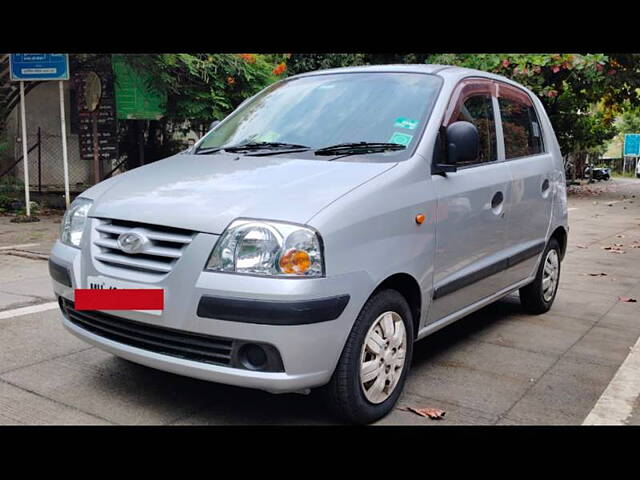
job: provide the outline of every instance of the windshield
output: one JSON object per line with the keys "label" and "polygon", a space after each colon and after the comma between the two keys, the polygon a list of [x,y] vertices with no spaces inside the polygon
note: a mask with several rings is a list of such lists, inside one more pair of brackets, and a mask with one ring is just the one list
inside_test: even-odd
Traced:
{"label": "windshield", "polygon": [[[374,154],[377,156],[392,156],[395,161],[408,158],[417,142],[434,104],[441,84],[441,79],[433,75],[413,73],[371,73],[356,73],[325,74],[282,81],[270,86],[237,110],[207,135],[198,146],[198,150],[222,148],[257,142],[277,142],[304,146],[315,149],[346,143],[373,142],[398,144],[407,147],[403,150]],[[370,153],[363,156],[375,157]]]}

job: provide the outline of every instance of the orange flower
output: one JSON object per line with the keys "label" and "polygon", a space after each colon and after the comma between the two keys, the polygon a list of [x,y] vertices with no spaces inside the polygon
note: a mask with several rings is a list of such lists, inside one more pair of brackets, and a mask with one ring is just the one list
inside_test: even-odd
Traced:
{"label": "orange flower", "polygon": [[242,58],[244,60],[249,63],[255,63],[256,60],[255,55],[251,54],[239,54],[238,56]]}
{"label": "orange flower", "polygon": [[235,84],[235,80],[232,76],[228,76],[226,80],[228,85],[232,85]]}
{"label": "orange flower", "polygon": [[283,62],[280,63],[280,64],[273,69],[272,73],[276,75],[279,75],[286,71],[286,64]]}

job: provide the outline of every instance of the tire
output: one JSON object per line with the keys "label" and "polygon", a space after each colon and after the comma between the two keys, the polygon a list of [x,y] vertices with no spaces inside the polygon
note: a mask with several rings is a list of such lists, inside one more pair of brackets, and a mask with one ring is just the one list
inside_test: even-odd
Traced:
{"label": "tire", "polygon": [[[547,312],[551,307],[555,298],[560,279],[561,261],[561,253],[558,241],[554,237],[549,241],[543,253],[541,261],[534,281],[519,290],[519,294],[522,307],[527,312],[533,314],[541,314]],[[544,292],[543,279],[545,275],[545,267],[548,261],[552,263],[554,254],[557,264],[555,274],[555,282],[552,287],[554,291],[550,292]]]}
{"label": "tire", "polygon": [[[347,340],[337,366],[329,383],[322,389],[329,408],[341,419],[353,424],[368,424],[383,417],[392,410],[403,389],[412,360],[414,334],[411,310],[405,298],[396,290],[387,289],[374,294],[365,304],[357,318]],[[365,340],[371,332],[379,331],[384,338],[381,319],[390,314],[393,321],[393,331],[400,336],[403,324],[405,335],[404,348],[400,348],[396,352],[404,352],[404,363],[398,376],[392,377],[390,391],[386,382],[390,379],[384,371],[398,367],[386,362],[396,355],[390,347],[387,351],[387,357],[383,361],[365,346]],[[361,367],[364,360],[371,362],[376,371],[381,372],[375,379],[361,383]],[[384,390],[377,395],[378,389],[373,389],[379,379]],[[377,360],[381,360],[381,367],[376,367]],[[394,339],[388,334],[386,339]],[[394,345],[389,340],[387,344]]]}

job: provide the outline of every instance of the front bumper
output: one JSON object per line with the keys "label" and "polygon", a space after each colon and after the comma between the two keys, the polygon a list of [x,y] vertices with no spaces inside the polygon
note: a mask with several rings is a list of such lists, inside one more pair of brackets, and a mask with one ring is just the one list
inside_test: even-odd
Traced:
{"label": "front bumper", "polygon": [[[354,321],[374,286],[369,276],[363,272],[318,279],[276,279],[208,272],[203,271],[204,263],[216,239],[216,235],[198,234],[198,245],[192,245],[171,273],[151,286],[165,289],[165,308],[160,316],[137,311],[112,311],[104,313],[138,322],[181,331],[272,345],[280,354],[284,370],[280,372],[257,371],[190,360],[148,350],[109,339],[82,328],[63,316],[63,324],[71,333],[100,348],[137,363],[169,372],[215,382],[276,392],[292,392],[320,386],[328,382],[334,370]],[[86,279],[88,275],[104,275],[123,280],[140,280],[103,271],[93,262],[87,248],[81,250],[56,242],[50,260],[58,266],[53,269],[57,274],[52,276],[55,295],[74,301],[73,288],[87,288]],[[226,298],[231,305],[250,298],[259,305],[273,305],[277,307],[271,319],[251,317],[251,308],[246,308],[244,318],[233,316],[217,308],[207,308],[206,298]],[[304,307],[298,316],[302,321],[295,321],[290,305],[303,305],[316,310],[305,316]],[[330,305],[317,302],[323,299],[344,299],[348,295],[348,302],[336,311],[335,301]],[[68,271],[72,285],[65,285],[64,278],[59,272]]]}

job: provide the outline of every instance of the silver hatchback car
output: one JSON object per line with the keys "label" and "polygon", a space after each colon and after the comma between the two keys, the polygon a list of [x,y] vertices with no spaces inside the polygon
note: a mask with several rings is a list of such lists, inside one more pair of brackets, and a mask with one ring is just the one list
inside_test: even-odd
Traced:
{"label": "silver hatchback car", "polygon": [[[389,413],[401,393],[411,362],[414,342],[518,289],[523,309],[536,315],[547,311],[554,301],[568,234],[565,179],[561,151],[541,101],[525,87],[505,78],[479,71],[440,65],[387,65],[310,72],[277,82],[250,98],[187,151],[104,181],[81,193],[65,214],[61,231],[50,258],[50,271],[66,328],[80,338],[118,356],[155,368],[200,379],[275,392],[304,392],[320,386],[333,409],[349,422],[368,423]],[[74,289],[163,289],[164,310],[84,310],[74,307]]]}

